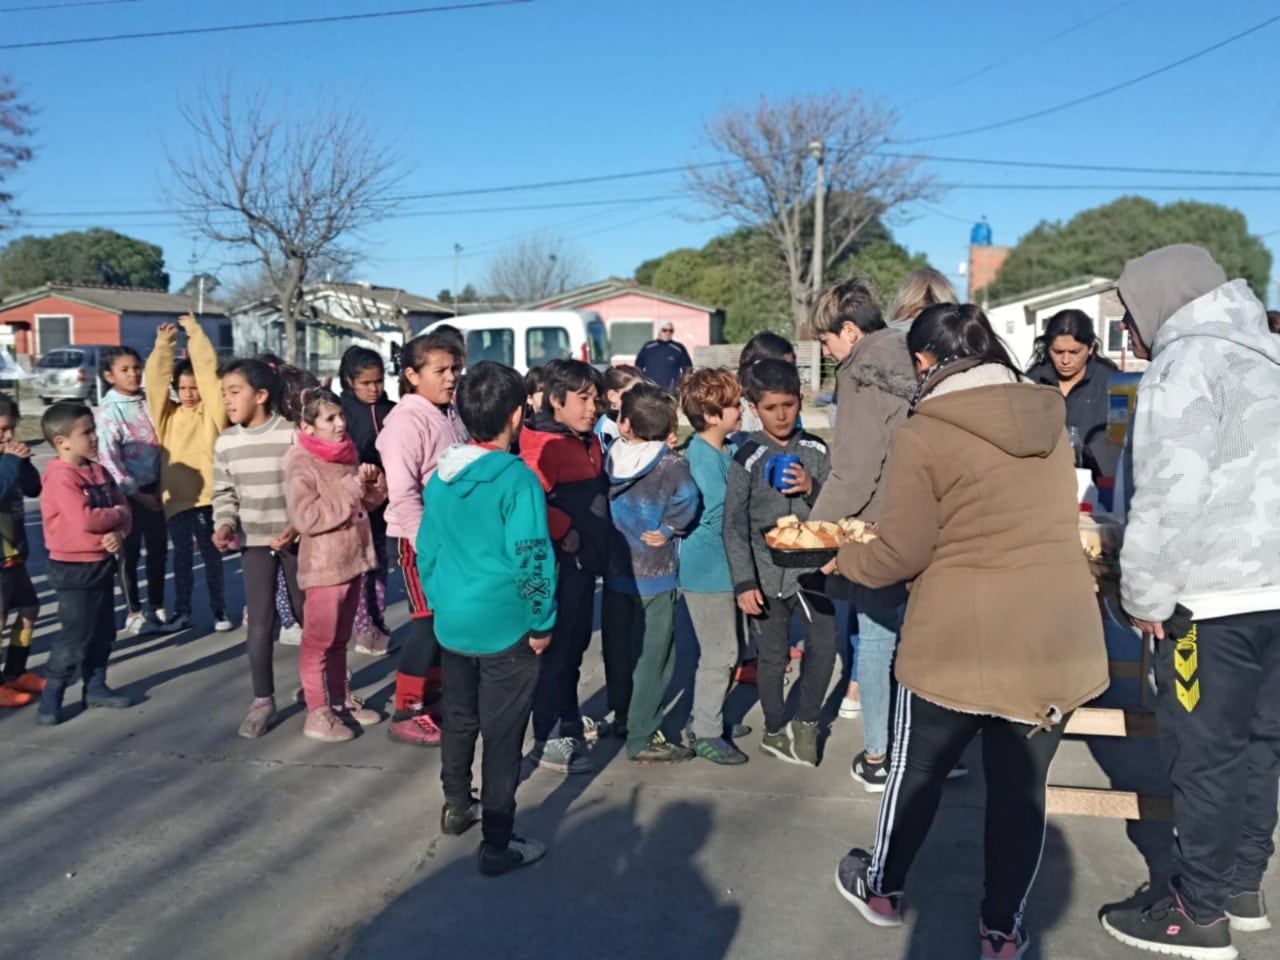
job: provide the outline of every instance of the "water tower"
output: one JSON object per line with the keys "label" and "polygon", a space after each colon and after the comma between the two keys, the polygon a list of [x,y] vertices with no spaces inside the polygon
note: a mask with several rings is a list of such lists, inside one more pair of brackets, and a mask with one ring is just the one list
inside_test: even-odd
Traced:
{"label": "water tower", "polygon": [[970,234],[967,299],[971,302],[975,302],[981,289],[992,282],[1009,253],[1009,247],[992,245],[993,231],[985,215],[980,221],[974,224]]}

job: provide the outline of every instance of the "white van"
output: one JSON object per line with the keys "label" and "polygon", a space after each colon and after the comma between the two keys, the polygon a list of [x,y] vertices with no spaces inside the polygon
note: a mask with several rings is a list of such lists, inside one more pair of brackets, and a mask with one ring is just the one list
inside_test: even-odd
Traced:
{"label": "white van", "polygon": [[453,325],[465,336],[468,365],[483,360],[495,360],[513,367],[523,374],[531,367],[540,366],[553,359],[569,358],[584,361],[604,369],[610,362],[607,326],[596,311],[520,311],[468,314],[442,320],[425,328],[424,332],[429,332],[442,325]]}

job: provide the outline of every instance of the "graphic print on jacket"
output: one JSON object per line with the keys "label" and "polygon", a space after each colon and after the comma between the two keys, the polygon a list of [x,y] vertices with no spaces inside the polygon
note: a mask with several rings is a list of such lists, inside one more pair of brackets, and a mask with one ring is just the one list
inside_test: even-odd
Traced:
{"label": "graphic print on jacket", "polygon": [[[677,588],[679,538],[695,525],[699,506],[699,495],[687,461],[673,453],[662,440],[633,443],[620,439],[611,446],[607,461],[613,529],[606,586],[615,592],[650,595]],[[657,529],[669,538],[661,547],[650,546],[641,539],[643,533]]]}

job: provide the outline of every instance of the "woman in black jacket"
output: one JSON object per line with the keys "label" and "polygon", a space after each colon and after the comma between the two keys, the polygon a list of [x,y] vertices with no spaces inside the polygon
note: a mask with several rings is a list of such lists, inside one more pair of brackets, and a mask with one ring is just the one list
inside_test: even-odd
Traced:
{"label": "woman in black jacket", "polygon": [[[356,445],[360,464],[369,463],[383,467],[375,442],[388,414],[396,405],[384,395],[385,368],[382,357],[375,350],[353,345],[343,354],[338,375],[343,387],[341,398],[347,433]],[[369,513],[378,567],[365,575],[361,598],[354,626],[355,651],[380,657],[391,652],[391,634],[384,621],[388,561],[384,505]]]}
{"label": "woman in black jacket", "polygon": [[1117,368],[1112,362],[1099,354],[1099,343],[1090,317],[1081,310],[1067,309],[1059,312],[1049,319],[1044,334],[1035,341],[1034,362],[1027,372],[1028,378],[1035,383],[1058,387],[1066,400],[1066,425],[1076,430],[1084,465],[1103,475],[1114,475],[1115,454],[1108,449],[1105,432],[1108,412],[1108,381]]}

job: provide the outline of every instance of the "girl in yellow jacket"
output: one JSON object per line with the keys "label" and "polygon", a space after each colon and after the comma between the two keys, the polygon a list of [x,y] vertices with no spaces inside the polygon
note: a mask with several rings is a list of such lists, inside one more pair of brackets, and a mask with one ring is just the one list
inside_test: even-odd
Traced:
{"label": "girl in yellow jacket", "polygon": [[[155,345],[146,363],[144,373],[145,396],[161,443],[161,483],[163,506],[173,542],[176,601],[171,626],[177,631],[191,626],[193,579],[193,541],[198,545],[204,564],[216,631],[229,631],[233,627],[227,616],[221,555],[213,543],[212,495],[214,442],[228,424],[221,395],[216,350],[194,315],[179,318],[188,340],[188,357],[175,363],[177,325],[165,323],[158,328]],[[170,384],[179,400],[171,399]]]}

